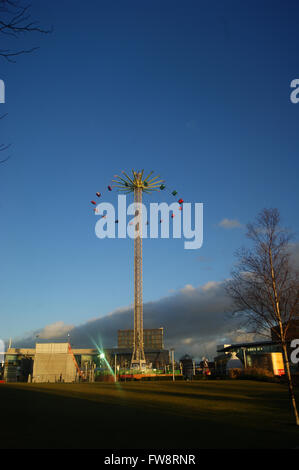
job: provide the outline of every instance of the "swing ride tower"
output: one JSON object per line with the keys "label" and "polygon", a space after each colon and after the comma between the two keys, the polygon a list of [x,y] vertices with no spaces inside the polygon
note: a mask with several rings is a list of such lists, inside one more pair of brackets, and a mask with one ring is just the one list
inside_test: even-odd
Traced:
{"label": "swing ride tower", "polygon": [[142,199],[143,193],[150,193],[154,191],[158,191],[161,187],[163,180],[159,180],[159,176],[151,177],[154,172],[150,172],[146,178],[143,177],[144,170],[136,172],[132,169],[132,177],[124,172],[122,177],[115,175],[114,186],[120,191],[124,193],[134,193],[135,226],[134,243],[134,331],[133,350],[131,362],[131,367],[135,369],[145,369],[146,363],[144,350],[143,329],[143,304],[142,259]]}

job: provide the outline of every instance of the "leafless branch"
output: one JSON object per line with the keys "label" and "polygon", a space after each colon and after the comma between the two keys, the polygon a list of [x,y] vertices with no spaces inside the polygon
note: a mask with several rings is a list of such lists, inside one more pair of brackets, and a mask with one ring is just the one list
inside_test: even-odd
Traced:
{"label": "leafless branch", "polygon": [[[37,22],[31,21],[30,8],[31,4],[23,4],[23,2],[15,2],[11,0],[0,0],[0,34],[14,38],[18,38],[22,34],[34,33],[49,34],[53,29],[44,29],[39,26]],[[39,47],[31,47],[33,48],[15,50],[9,49],[0,49],[0,56],[10,62],[15,62],[14,58],[17,56],[35,51]]]}
{"label": "leafless branch", "polygon": [[[10,149],[11,144],[6,145],[4,144],[0,144],[0,152],[7,150],[9,147]],[[5,162],[11,157],[9,156],[5,158],[1,160],[0,159],[0,164]],[[7,113],[6,113],[1,116],[0,115],[0,120],[6,117],[7,115]]]}
{"label": "leafless branch", "polygon": [[285,363],[290,393],[292,401],[296,422],[299,426],[299,418],[297,410],[290,371],[287,347],[288,332],[294,321],[299,321],[299,273],[291,263],[289,248],[292,235],[286,230],[280,227],[280,216],[277,209],[264,209],[258,216],[255,222],[247,225],[247,237],[253,244],[253,249],[241,249],[236,253],[238,262],[232,273],[232,279],[227,282],[226,288],[227,292],[233,300],[235,305],[235,313],[242,322],[246,329],[260,335],[273,333],[281,344]]}

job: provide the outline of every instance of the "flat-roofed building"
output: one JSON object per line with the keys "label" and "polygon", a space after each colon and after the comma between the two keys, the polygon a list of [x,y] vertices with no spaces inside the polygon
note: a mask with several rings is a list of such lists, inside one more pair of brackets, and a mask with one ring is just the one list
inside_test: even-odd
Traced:
{"label": "flat-roofed building", "polygon": [[41,344],[36,344],[33,371],[33,382],[72,382],[76,381],[77,375],[77,371],[73,357],[69,350],[69,343],[43,343]]}
{"label": "flat-roofed building", "polygon": [[[75,382],[79,381],[83,378],[92,379],[97,371],[107,368],[107,362],[110,366],[110,370],[114,370],[115,365],[122,369],[129,369],[132,356],[132,346],[129,348],[105,348],[101,350],[94,348],[79,348],[71,347],[69,343],[37,343],[35,348],[10,348],[5,352],[4,375],[5,382],[26,382],[30,380],[34,382]],[[169,351],[162,348],[145,348],[146,358],[148,365],[151,365],[153,369],[164,369],[169,363]],[[160,339],[159,345],[163,344]],[[101,357],[103,353],[104,358]]]}
{"label": "flat-roofed building", "polygon": [[[144,349],[157,350],[164,350],[163,337],[163,328],[149,329],[143,329],[144,345]],[[118,330],[118,348],[131,349],[133,348],[134,334],[134,330],[129,329],[127,330]]]}
{"label": "flat-roofed building", "polygon": [[[243,364],[244,368],[262,368],[273,371],[272,364],[274,358],[276,362],[278,357],[281,364],[283,358],[281,344],[277,341],[255,341],[257,342],[243,343],[239,343],[228,345],[218,346],[217,351],[218,355],[214,358],[216,371],[221,374],[225,374],[227,362],[234,352]],[[298,373],[299,369],[299,364],[294,364],[290,361],[290,367],[293,374]],[[292,350],[290,348],[290,341],[288,341],[287,345],[289,357]],[[284,368],[279,366],[278,369]]]}

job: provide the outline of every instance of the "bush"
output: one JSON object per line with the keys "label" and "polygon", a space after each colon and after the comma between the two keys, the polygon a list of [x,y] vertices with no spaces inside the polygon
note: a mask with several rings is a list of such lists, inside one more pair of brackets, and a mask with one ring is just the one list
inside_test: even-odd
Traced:
{"label": "bush", "polygon": [[240,378],[241,375],[243,371],[241,370],[243,369],[229,369],[227,374],[230,379],[236,379]]}
{"label": "bush", "polygon": [[245,369],[230,369],[228,372],[227,376],[231,379],[256,380],[261,381],[277,382],[280,380],[273,373],[267,369],[255,367],[249,367]]}
{"label": "bush", "polygon": [[239,377],[237,378],[244,379],[250,379],[263,381],[276,382],[278,381],[277,377],[273,374],[273,372],[263,368],[254,367],[250,367],[240,371],[241,372]]}

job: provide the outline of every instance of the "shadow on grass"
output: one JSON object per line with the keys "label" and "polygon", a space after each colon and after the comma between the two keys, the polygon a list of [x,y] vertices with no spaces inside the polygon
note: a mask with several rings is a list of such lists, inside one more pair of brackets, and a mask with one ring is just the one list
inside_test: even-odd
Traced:
{"label": "shadow on grass", "polygon": [[[256,424],[252,426],[252,409],[250,418],[251,426],[246,420],[246,414],[238,415],[237,410],[239,405],[236,401],[236,412],[223,408],[213,412],[201,408],[198,413],[189,413],[183,398],[180,403],[173,404],[173,391],[169,390],[169,402],[171,410],[162,402],[156,403],[157,390],[153,390],[153,399],[147,398],[147,402],[139,399],[141,390],[134,388],[132,393],[137,391],[136,399],[123,397],[120,401],[121,391],[104,386],[104,394],[88,392],[92,387],[81,387],[80,398],[73,395],[77,385],[62,386],[63,395],[54,393],[60,389],[46,385],[40,388],[8,385],[0,388],[1,403],[6,405],[2,407],[2,423],[5,434],[0,444],[1,448],[105,448],[109,449],[136,448],[271,448],[292,448],[299,444],[299,434],[297,429],[290,426],[274,426],[269,428],[260,410],[256,415]],[[109,390],[118,393],[109,400]],[[180,394],[175,392],[176,401],[181,398]],[[285,413],[280,416],[289,423]],[[149,396],[150,391],[146,388],[145,393]],[[194,402],[199,401],[197,393]]]}

